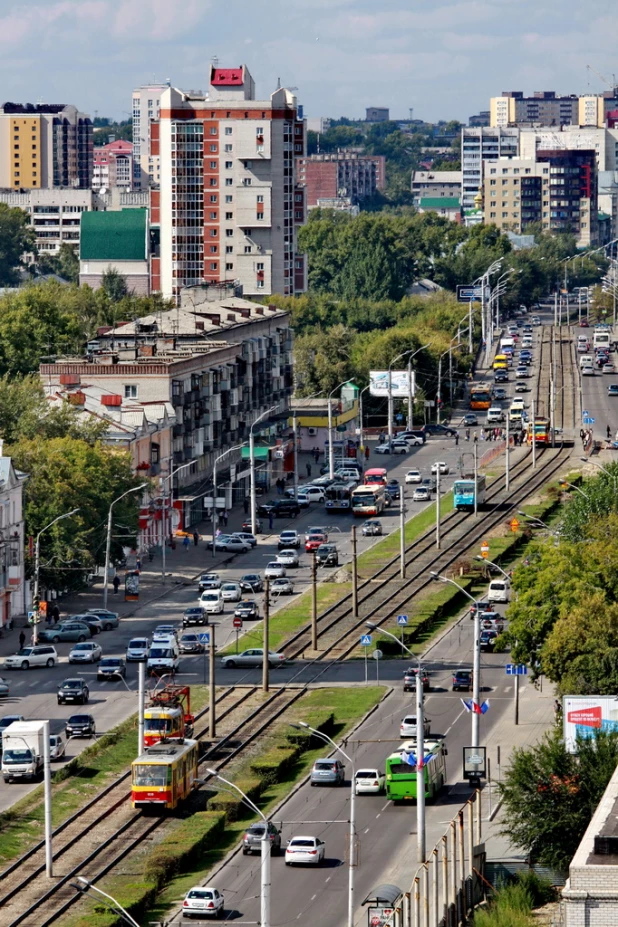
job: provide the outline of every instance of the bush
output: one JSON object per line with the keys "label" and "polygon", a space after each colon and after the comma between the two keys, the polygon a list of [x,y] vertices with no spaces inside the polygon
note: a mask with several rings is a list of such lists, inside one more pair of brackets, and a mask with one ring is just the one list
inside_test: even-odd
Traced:
{"label": "bush", "polygon": [[144,874],[146,881],[153,884],[157,891],[182,870],[190,868],[197,860],[198,855],[212,842],[217,840],[224,831],[225,815],[219,812],[206,811],[194,813],[157,846],[150,855],[145,867]]}
{"label": "bush", "polygon": [[272,785],[284,779],[291,770],[295,762],[304,750],[304,746],[299,745],[295,747],[278,747],[271,750],[252,761],[250,765],[251,771],[262,780],[264,786]]}
{"label": "bush", "polygon": [[[242,798],[234,793],[222,791],[208,800],[207,806],[209,811],[222,812],[226,819],[231,822],[237,821],[248,814],[253,814]],[[262,779],[257,777],[240,779],[234,782],[243,793],[254,803],[259,802],[260,797],[265,788],[265,784]]]}

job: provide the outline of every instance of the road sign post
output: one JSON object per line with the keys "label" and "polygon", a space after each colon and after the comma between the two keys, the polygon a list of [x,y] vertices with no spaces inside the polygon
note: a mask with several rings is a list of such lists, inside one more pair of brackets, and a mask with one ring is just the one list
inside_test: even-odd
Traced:
{"label": "road sign post", "polygon": [[519,723],[519,677],[523,675],[527,675],[527,666],[524,664],[506,664],[506,674],[511,675],[515,677],[514,684],[514,699],[513,703],[514,717],[514,723],[517,727]]}
{"label": "road sign post", "polygon": [[375,661],[376,665],[376,681],[379,686],[380,681],[379,676],[379,664],[380,660],[383,656],[383,652],[380,649],[376,649],[373,653],[373,657]]}
{"label": "road sign post", "polygon": [[404,629],[408,623],[408,615],[403,614],[397,616],[397,623],[401,630],[401,638],[402,658],[405,658],[406,654],[404,642]]}
{"label": "road sign post", "polygon": [[363,634],[360,639],[360,643],[364,650],[365,676],[365,685],[369,684],[368,683],[368,667],[367,656],[368,652],[367,649],[371,644],[372,640],[372,636],[368,634]]}
{"label": "road sign post", "polygon": [[235,631],[235,651],[238,655],[239,645],[239,634],[242,629],[243,624],[242,619],[236,615],[233,619],[233,627]]}
{"label": "road sign post", "polygon": [[509,526],[511,531],[515,533],[517,532],[520,526],[520,524],[519,520],[515,517],[514,517],[509,521]]}
{"label": "road sign post", "polygon": [[481,554],[483,558],[483,559],[487,559],[489,555],[489,549],[490,551],[489,545],[487,541],[483,541],[480,548]]}

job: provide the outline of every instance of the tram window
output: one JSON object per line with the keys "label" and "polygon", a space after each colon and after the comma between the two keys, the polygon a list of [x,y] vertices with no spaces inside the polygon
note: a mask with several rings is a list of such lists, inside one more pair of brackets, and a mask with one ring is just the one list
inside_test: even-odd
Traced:
{"label": "tram window", "polygon": [[133,784],[137,786],[154,786],[161,787],[171,783],[171,768],[157,765],[142,765],[140,764],[133,767]]}

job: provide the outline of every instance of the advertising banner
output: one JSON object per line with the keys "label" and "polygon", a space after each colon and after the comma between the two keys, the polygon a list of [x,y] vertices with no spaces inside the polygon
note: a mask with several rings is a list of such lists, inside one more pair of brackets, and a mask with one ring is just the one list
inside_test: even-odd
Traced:
{"label": "advertising banner", "polygon": [[[393,399],[404,399],[408,398],[409,391],[408,386],[408,374],[407,370],[392,370],[390,374],[391,380],[391,391]],[[386,398],[389,394],[389,371],[370,371],[370,394],[373,396]],[[415,386],[414,372],[412,372],[412,393],[414,396]]]}
{"label": "advertising banner", "polygon": [[618,697],[608,696],[565,696],[563,700],[563,735],[568,750],[572,753],[576,752],[576,738],[588,738],[594,736],[597,731],[618,731]]}

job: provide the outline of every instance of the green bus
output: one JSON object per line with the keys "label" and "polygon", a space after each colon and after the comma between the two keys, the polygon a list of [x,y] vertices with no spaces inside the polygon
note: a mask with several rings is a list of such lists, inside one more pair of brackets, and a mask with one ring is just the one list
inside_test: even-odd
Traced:
{"label": "green bus", "polygon": [[[417,800],[417,767],[407,761],[411,753],[415,755],[415,743],[405,743],[403,748],[387,757],[385,764],[386,784],[386,797],[396,803],[408,800]],[[432,802],[439,793],[446,781],[446,763],[445,758],[448,752],[443,741],[426,740],[424,744],[424,753],[425,763],[422,769],[425,786],[425,799]]]}

